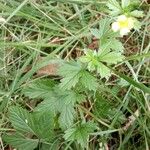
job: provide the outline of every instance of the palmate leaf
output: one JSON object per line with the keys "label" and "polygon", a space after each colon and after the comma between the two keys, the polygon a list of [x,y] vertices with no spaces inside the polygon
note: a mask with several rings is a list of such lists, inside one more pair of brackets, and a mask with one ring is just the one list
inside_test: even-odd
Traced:
{"label": "palmate leaf", "polygon": [[121,0],[121,4],[122,8],[125,8],[129,6],[131,2],[131,0]]}
{"label": "palmate leaf", "polygon": [[[82,85],[89,90],[91,90],[95,91],[98,85],[96,81],[96,78],[90,74],[90,73],[85,70],[85,68],[81,62],[77,61],[77,62],[64,63],[60,70],[59,69],[59,73],[62,77],[63,75],[63,79],[61,80],[60,87],[61,88],[65,90],[67,90],[71,89],[71,88],[76,86],[77,82],[78,83],[84,84]],[[91,80],[92,84],[88,82],[90,82]]]}
{"label": "palmate leaf", "polygon": [[112,33],[110,33],[110,28],[111,20],[108,18],[103,18],[105,19],[101,19],[99,23],[99,28],[100,36],[100,40],[104,38],[110,36],[108,35]]}
{"label": "palmate leaf", "polygon": [[35,111],[39,112],[39,113],[47,110],[48,111],[52,112],[54,115],[54,116],[58,113],[60,113],[59,119],[59,123],[62,128],[67,128],[73,124],[74,116],[75,118],[74,114],[75,116],[74,104],[72,104],[71,98],[70,101],[69,99],[70,103],[69,102],[65,102],[65,97],[61,96],[63,97],[57,97],[59,98],[54,97],[51,99],[46,99],[42,102],[36,107]]}
{"label": "palmate leaf", "polygon": [[[110,49],[116,52],[123,52],[124,48],[121,42],[118,40],[114,38],[111,38],[110,40],[111,42]],[[108,41],[109,43],[109,40]]]}
{"label": "palmate leaf", "polygon": [[112,15],[119,15],[122,11],[121,7],[118,1],[116,0],[109,0],[107,4],[107,7],[111,10],[110,13]]}
{"label": "palmate leaf", "polygon": [[106,38],[103,42],[102,44],[101,42],[100,52],[98,53],[102,54],[102,55],[107,53],[111,51],[117,52],[121,52],[122,53],[124,49],[124,48],[121,42],[118,40],[114,38]]}
{"label": "palmate leaf", "polygon": [[[73,91],[63,91],[57,87],[56,88],[54,92],[53,90],[53,95],[44,99],[35,109],[35,111],[40,112],[42,112],[46,110],[52,112],[54,114],[60,113],[59,119],[59,123],[62,128],[67,128],[72,125],[75,117],[75,113],[76,113],[74,109],[76,101],[77,102],[83,102],[85,100],[85,96],[84,96],[81,94],[77,93]],[[60,93],[56,92],[59,91]]]}
{"label": "palmate leaf", "polygon": [[8,144],[12,145],[13,147],[18,149],[19,150],[34,150],[38,145],[39,140],[37,139],[33,139],[27,138],[22,135],[18,134],[14,134],[16,135],[7,135],[3,136],[4,141]]}
{"label": "palmate leaf", "polygon": [[82,71],[82,67],[80,63],[72,61],[73,62],[65,63],[60,67],[59,71],[59,75],[63,77],[63,79],[61,81],[60,87],[64,89],[64,90],[68,89],[72,89],[70,88],[75,87],[76,84],[78,83],[81,76],[80,72]]}
{"label": "palmate leaf", "polygon": [[[110,45],[108,44],[109,45],[105,45],[105,49],[103,49],[98,52],[90,50],[89,49],[86,51],[86,55],[81,57],[80,60],[82,62],[87,64],[87,67],[89,71],[97,71],[97,73],[99,73],[102,78],[107,78],[111,75],[111,71],[110,71],[109,67],[106,66],[112,64],[117,64],[117,63],[122,61],[124,57],[121,52],[117,51],[110,51]],[[96,91],[98,84],[94,83],[96,82],[96,79],[88,73],[84,72],[84,78],[80,80],[81,83],[85,83],[86,84],[85,87],[87,86],[89,90],[90,89],[92,88],[95,92]],[[105,62],[108,65],[104,65]]]}
{"label": "palmate leaf", "polygon": [[[54,118],[56,114],[60,113],[59,121],[60,125],[62,128],[71,126],[75,117],[75,110],[74,112],[75,103],[77,102],[79,103],[84,101],[85,100],[85,96],[84,95],[74,91],[70,90],[66,90],[62,89],[56,84],[51,84],[51,80],[48,82],[48,81],[41,79],[41,81],[36,81],[27,86],[23,91],[25,94],[25,95],[30,97],[30,99],[33,91],[34,98],[42,98],[43,100],[42,102],[38,104],[38,105],[34,110],[37,114],[38,112],[41,113],[47,111],[47,112],[51,112],[53,115]],[[33,88],[29,88],[28,90],[28,86]],[[38,85],[38,88],[35,86]],[[42,91],[46,90],[45,91],[45,92]],[[47,84],[49,83],[50,82],[50,84]],[[31,96],[30,94],[31,92]]]}
{"label": "palmate leaf", "polygon": [[103,18],[105,19],[101,19],[99,23],[99,29],[93,28],[90,30],[92,35],[96,37],[97,39],[101,39],[107,36],[108,36],[108,35],[110,31],[110,26],[111,20],[107,18]]}
{"label": "palmate leaf", "polygon": [[73,91],[64,91],[62,90],[58,87],[57,87],[52,91],[54,92],[47,97],[40,103],[38,105],[35,109],[35,111],[42,111],[40,112],[48,110],[54,113],[61,112],[61,110],[62,110],[64,106],[71,105],[73,105],[74,107],[75,102],[79,102],[79,103],[84,101],[85,98],[86,97],[81,94],[77,93]]}
{"label": "palmate leaf", "polygon": [[86,146],[88,142],[88,138],[89,134],[95,130],[96,128],[96,124],[95,124],[91,122],[86,122],[88,123],[83,123],[80,125],[76,127],[70,128],[69,129],[65,131],[65,135],[64,136],[65,140],[70,141],[77,141],[83,148],[86,147]]}

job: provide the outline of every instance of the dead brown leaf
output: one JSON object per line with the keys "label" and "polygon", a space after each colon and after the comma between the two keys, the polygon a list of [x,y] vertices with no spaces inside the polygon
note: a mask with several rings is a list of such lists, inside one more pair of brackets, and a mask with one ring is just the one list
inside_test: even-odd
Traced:
{"label": "dead brown leaf", "polygon": [[46,66],[41,68],[36,72],[37,76],[41,76],[46,75],[53,76],[57,75],[58,64],[50,64]]}

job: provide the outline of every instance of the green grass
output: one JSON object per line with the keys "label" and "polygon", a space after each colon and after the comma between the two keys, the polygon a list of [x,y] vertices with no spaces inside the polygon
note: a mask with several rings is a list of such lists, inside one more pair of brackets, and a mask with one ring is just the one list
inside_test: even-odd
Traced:
{"label": "green grass", "polygon": [[[24,88],[28,89],[31,84],[42,79],[50,80],[58,82],[62,81],[60,76],[36,76],[36,73],[40,68],[52,63],[63,63],[59,59],[68,60],[75,60],[83,54],[83,50],[87,48],[93,41],[93,37],[90,31],[91,28],[97,28],[101,19],[107,17],[110,19],[114,18],[108,14],[108,9],[106,5],[107,0],[38,0],[23,0],[0,0],[0,16],[6,19],[5,23],[0,24],[0,117],[0,149],[4,150],[11,149],[12,144],[8,138],[2,138],[7,134],[13,134],[17,130],[13,125],[10,115],[13,106],[26,109],[27,113],[17,109],[16,114],[20,111],[21,115],[32,114],[32,118],[39,126],[35,124],[31,126],[42,131],[37,133],[38,136],[34,136],[30,133],[24,134],[26,138],[31,138],[33,144],[28,150],[53,150],[57,149],[72,150],[79,150],[83,149],[77,140],[85,144],[81,136],[74,137],[74,141],[70,141],[65,138],[66,133],[70,133],[70,128],[63,129],[59,123],[59,115],[63,112],[67,114],[63,108],[53,119],[47,116],[39,118],[33,115],[34,111],[38,105],[46,97],[32,97],[34,90],[28,95],[22,92]],[[85,131],[89,132],[87,145],[84,147],[87,150],[108,149],[117,149],[122,150],[127,149],[139,150],[143,149],[148,150],[150,149],[150,89],[150,39],[150,15],[149,4],[141,0],[140,9],[144,10],[145,16],[139,20],[142,22],[142,27],[139,32],[133,31],[127,36],[123,38],[119,38],[122,42],[125,48],[124,52],[125,58],[114,67],[110,67],[113,73],[109,80],[101,79],[95,72],[91,74],[96,80],[99,85],[96,91],[90,91],[86,90],[82,87],[75,88],[75,92],[81,91],[78,94],[83,94],[86,98],[86,102],[79,103],[75,106],[75,112],[78,116],[71,127],[79,134]],[[45,130],[42,134],[44,122],[51,124],[51,120],[54,121],[51,127],[54,131],[50,140],[44,141],[42,136],[47,134]],[[135,119],[126,130],[123,130],[129,121],[131,116]],[[66,91],[53,91],[62,98]],[[43,61],[39,62],[39,56],[44,57]],[[40,85],[38,89],[40,93],[41,88],[47,88]],[[55,39],[61,40],[58,42],[51,42]],[[25,71],[30,65],[31,70]],[[94,87],[95,80],[91,78]],[[87,81],[87,88],[91,83]],[[61,101],[58,105],[66,103]],[[48,90],[46,94],[52,94]],[[138,116],[134,113],[138,110]],[[27,149],[20,148],[19,150],[27,150]],[[64,97],[63,101],[67,101]],[[85,123],[89,121],[89,125]],[[90,125],[91,121],[94,124]],[[74,97],[70,97],[72,100]],[[27,144],[22,147],[26,147]],[[38,144],[38,146],[33,146]]]}

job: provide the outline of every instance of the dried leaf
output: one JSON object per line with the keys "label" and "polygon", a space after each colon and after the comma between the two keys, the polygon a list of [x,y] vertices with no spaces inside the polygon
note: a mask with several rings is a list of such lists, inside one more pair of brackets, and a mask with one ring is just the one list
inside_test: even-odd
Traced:
{"label": "dried leaf", "polygon": [[57,75],[58,64],[50,64],[48,65],[44,67],[43,67],[36,72],[37,74],[37,76],[49,75],[50,76],[55,75],[53,76]]}
{"label": "dried leaf", "polygon": [[[51,64],[45,66],[41,68],[36,72],[36,76],[42,76],[46,75],[51,76],[56,76],[57,74],[57,70],[59,66],[59,64],[55,63]],[[27,66],[24,71],[24,73],[25,73],[31,70],[32,67],[31,66]],[[43,57],[39,57],[36,62],[39,62],[43,60],[45,58]]]}

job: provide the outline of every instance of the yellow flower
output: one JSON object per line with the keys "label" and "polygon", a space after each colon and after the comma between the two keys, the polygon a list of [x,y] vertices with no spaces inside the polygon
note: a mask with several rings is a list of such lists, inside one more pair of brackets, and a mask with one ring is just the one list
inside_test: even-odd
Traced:
{"label": "yellow flower", "polygon": [[119,31],[121,36],[127,35],[130,31],[130,30],[134,28],[134,19],[130,17],[124,16],[126,15],[122,15],[118,17],[116,22],[112,23],[112,29],[114,32],[118,32]]}

